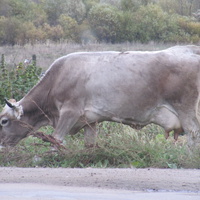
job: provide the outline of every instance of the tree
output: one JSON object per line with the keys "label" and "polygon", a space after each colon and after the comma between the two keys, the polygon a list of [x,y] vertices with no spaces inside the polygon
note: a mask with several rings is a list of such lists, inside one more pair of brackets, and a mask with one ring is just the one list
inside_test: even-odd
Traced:
{"label": "tree", "polygon": [[128,41],[131,42],[135,40],[135,38],[136,24],[134,22],[134,16],[133,12],[129,11],[125,11],[127,12],[122,12],[121,14],[120,21],[119,42],[124,42]]}
{"label": "tree", "polygon": [[166,41],[169,35],[173,33],[177,33],[178,29],[178,26],[172,16],[169,15],[161,9],[158,5],[150,4],[149,5],[140,7],[134,15],[134,22],[136,25],[136,29],[134,35],[135,35],[135,39],[136,41],[147,42],[151,40],[156,41],[160,41],[164,40]]}
{"label": "tree", "polygon": [[83,2],[85,6],[86,12],[86,17],[88,13],[92,7],[98,4],[100,0],[83,0]]}
{"label": "tree", "polygon": [[55,0],[46,0],[43,6],[47,14],[50,25],[56,25],[60,16],[60,15],[65,14],[73,18],[79,23],[81,23],[84,19],[86,15],[86,11],[85,6],[82,1],[83,0]]}
{"label": "tree", "polygon": [[65,13],[72,18],[76,20],[79,24],[85,19],[86,15],[86,11],[85,4],[81,1],[83,0],[68,0],[67,2],[66,0],[65,12],[62,14],[66,14]]}
{"label": "tree", "polygon": [[7,17],[11,16],[12,12],[12,8],[9,3],[9,0],[1,0],[0,3],[0,16],[4,16]]}
{"label": "tree", "polygon": [[175,13],[180,15],[191,16],[192,16],[192,13],[196,12],[199,8],[200,10],[200,1],[198,0],[175,0],[177,1],[171,0],[159,0],[158,3],[162,8],[164,10],[168,12],[169,13]]}
{"label": "tree", "polygon": [[108,4],[114,6],[112,7],[116,7],[119,8],[121,3],[121,0],[100,0],[100,3],[104,4]]}
{"label": "tree", "polygon": [[61,15],[60,16],[58,20],[59,24],[62,26],[64,33],[64,39],[66,39],[70,41],[73,41],[78,42],[79,39],[78,34],[78,25],[75,19],[72,18],[67,15],[63,14]]}
{"label": "tree", "polygon": [[130,11],[131,12],[135,12],[139,7],[140,5],[141,7],[141,2],[136,0],[121,0],[121,10],[125,12]]}
{"label": "tree", "polygon": [[57,23],[57,21],[59,17],[63,12],[64,8],[65,4],[64,6],[64,1],[62,0],[45,0],[43,4],[43,7],[47,15],[48,21],[49,24],[52,25],[56,25]]}
{"label": "tree", "polygon": [[63,29],[59,24],[55,26],[50,26],[49,24],[45,23],[42,28],[42,29],[46,34],[46,38],[56,42],[61,40],[62,39],[64,34]]}
{"label": "tree", "polygon": [[16,44],[16,36],[20,34],[21,29],[22,25],[19,20],[13,17],[8,18],[4,17],[0,17],[0,36],[1,40],[0,42],[3,46],[5,44],[9,44],[13,45]]}
{"label": "tree", "polygon": [[95,34],[99,40],[99,41],[112,42],[112,43],[117,42],[118,34],[120,29],[120,25],[119,20],[120,22],[120,16],[119,11],[115,8],[109,5],[105,4],[98,4],[91,9],[89,13],[89,22]]}

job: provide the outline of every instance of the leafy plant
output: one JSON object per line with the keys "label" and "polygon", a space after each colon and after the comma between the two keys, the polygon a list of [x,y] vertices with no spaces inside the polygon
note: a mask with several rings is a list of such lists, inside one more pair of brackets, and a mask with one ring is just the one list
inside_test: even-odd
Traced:
{"label": "leafy plant", "polygon": [[34,59],[32,64],[25,65],[27,64],[20,63],[15,67],[11,69],[8,68],[5,61],[4,55],[3,54],[1,58],[0,71],[0,103],[3,104],[4,102],[4,98],[13,98],[18,100],[22,98],[38,81],[41,73],[41,68],[40,68],[35,65],[36,61]]}
{"label": "leafy plant", "polygon": [[[59,151],[52,150],[51,144],[42,142],[42,140],[36,138],[30,137],[20,142],[20,144],[11,149],[7,148],[0,152],[0,166],[36,167],[34,166],[45,167],[78,167],[82,168],[87,167],[99,167],[103,168],[110,167],[118,167],[122,168],[126,167],[137,168],[151,167],[166,168],[200,168],[200,150],[196,149],[190,150],[187,148],[185,136],[180,136],[179,140],[175,145],[172,137],[167,140],[164,139],[163,130],[159,127],[155,125],[150,125],[139,131],[137,131],[127,126],[120,124],[104,122],[99,127],[99,135],[97,140],[98,146],[93,148],[84,148],[84,138],[82,133],[77,134],[74,136],[66,135],[65,146],[66,148]],[[53,131],[48,127],[41,130],[49,134]]]}

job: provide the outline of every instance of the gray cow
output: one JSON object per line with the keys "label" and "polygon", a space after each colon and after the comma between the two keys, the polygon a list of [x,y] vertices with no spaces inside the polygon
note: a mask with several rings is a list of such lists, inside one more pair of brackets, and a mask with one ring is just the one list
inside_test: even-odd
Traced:
{"label": "gray cow", "polygon": [[17,102],[13,100],[8,102],[0,114],[0,144],[4,146],[8,145],[12,146],[16,144],[29,133],[38,129],[42,126],[49,125],[53,126],[55,129],[53,136],[61,142],[67,134],[76,134],[80,129],[84,128],[85,139],[86,145],[94,145],[96,136],[96,123],[104,121],[113,121],[129,125],[134,128],[142,127],[150,123],[158,124],[165,129],[167,138],[170,131],[174,130],[176,140],[179,133],[183,131],[189,134],[190,142],[199,140],[200,136],[199,111],[200,87],[200,47],[196,46],[177,46],[162,51],[142,52],[104,52],[74,53],[60,58],[55,61],[40,82],[23,98]]}

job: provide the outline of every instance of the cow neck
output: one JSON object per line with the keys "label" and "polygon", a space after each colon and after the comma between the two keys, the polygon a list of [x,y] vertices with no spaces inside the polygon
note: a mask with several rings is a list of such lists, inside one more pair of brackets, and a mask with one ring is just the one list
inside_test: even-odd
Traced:
{"label": "cow neck", "polygon": [[38,90],[39,88],[37,87],[37,91],[36,88],[34,88],[20,101],[20,105],[22,105],[23,109],[24,115],[23,119],[29,124],[35,127],[39,127],[50,124],[51,121],[48,116],[46,109],[48,103],[47,98],[48,97],[45,93],[48,91],[42,91]]}
{"label": "cow neck", "polygon": [[[35,126],[35,123],[38,127],[41,123],[42,125],[40,126],[47,125],[52,125],[52,120],[49,115],[51,115],[50,110],[52,109],[52,105],[50,105],[51,97],[51,88],[49,83],[52,83],[53,80],[52,75],[52,70],[49,70],[46,74],[27,94],[21,101],[21,104],[24,110],[25,121],[26,120],[28,120],[31,125]],[[53,75],[55,76],[55,72]],[[50,107],[51,109],[48,108]]]}

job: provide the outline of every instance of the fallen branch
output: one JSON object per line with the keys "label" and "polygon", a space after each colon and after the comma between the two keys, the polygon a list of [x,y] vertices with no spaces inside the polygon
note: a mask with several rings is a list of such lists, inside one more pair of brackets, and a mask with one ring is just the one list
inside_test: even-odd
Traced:
{"label": "fallen branch", "polygon": [[34,132],[30,134],[31,136],[36,137],[43,140],[44,142],[48,142],[52,144],[55,148],[59,150],[64,149],[66,150],[66,147],[63,146],[60,142],[61,141],[59,141],[51,135],[47,135],[42,132]]}

